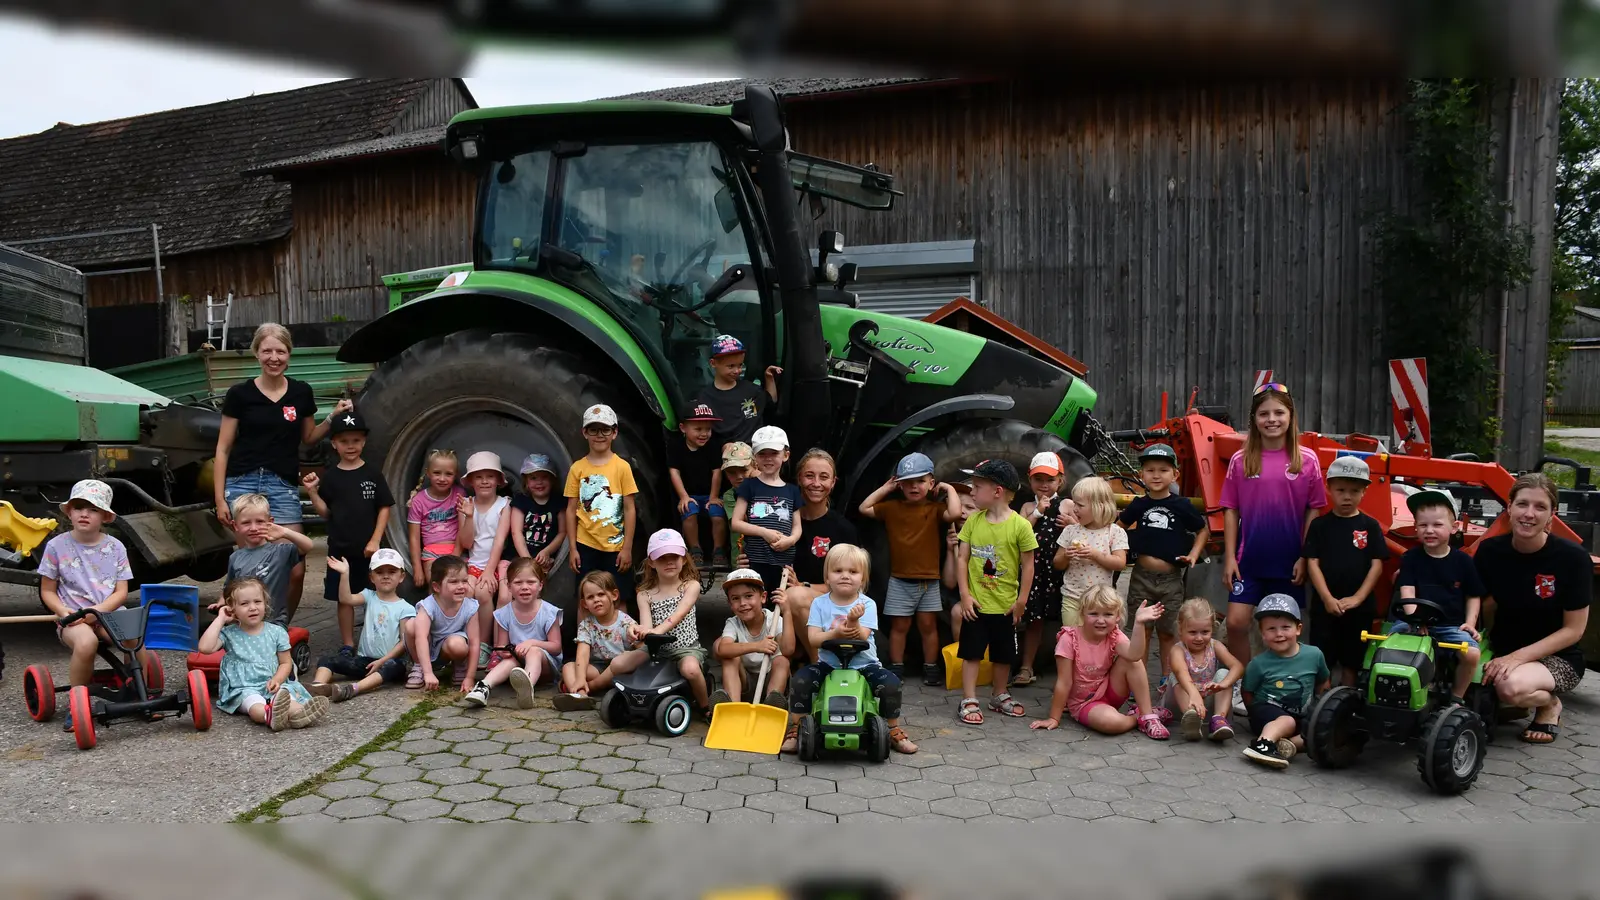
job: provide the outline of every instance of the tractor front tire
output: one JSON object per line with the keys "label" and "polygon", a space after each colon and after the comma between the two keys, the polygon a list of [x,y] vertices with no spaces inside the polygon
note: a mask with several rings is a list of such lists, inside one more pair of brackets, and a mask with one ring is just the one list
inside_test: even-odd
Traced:
{"label": "tractor front tire", "polygon": [[[1003,419],[981,419],[958,423],[925,437],[914,449],[929,456],[936,464],[935,476],[939,481],[950,482],[965,480],[962,471],[990,459],[1006,459],[1015,466],[1025,486],[1030,461],[1037,452],[1051,451],[1060,455],[1067,479],[1062,490],[1069,491],[1079,478],[1094,474],[1092,464],[1057,435],[1019,420]],[[869,479],[863,487],[869,489],[880,483]]]}
{"label": "tractor front tire", "polygon": [[1430,715],[1424,722],[1417,764],[1423,782],[1436,793],[1443,795],[1459,795],[1472,786],[1481,771],[1486,752],[1487,736],[1482,719],[1474,712],[1462,706],[1448,706]]}
{"label": "tractor front tire", "polygon": [[1364,703],[1359,687],[1341,686],[1329,691],[1316,701],[1307,717],[1306,752],[1318,766],[1333,769],[1345,768],[1353,763],[1361,751],[1367,739],[1367,734],[1356,725],[1355,718]]}

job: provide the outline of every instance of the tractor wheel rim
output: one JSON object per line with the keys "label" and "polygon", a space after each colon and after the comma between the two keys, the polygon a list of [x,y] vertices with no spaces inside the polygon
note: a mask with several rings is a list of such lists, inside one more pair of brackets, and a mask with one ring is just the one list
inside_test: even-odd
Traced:
{"label": "tractor wheel rim", "polygon": [[[467,394],[431,404],[402,427],[389,446],[382,467],[384,477],[391,486],[399,485],[408,498],[429,451],[436,448],[454,448],[463,466],[468,453],[486,449],[497,453],[506,467],[517,467],[528,453],[547,453],[562,472],[570,468],[573,459],[557,430],[537,414],[520,405],[501,398]],[[388,536],[392,546],[405,547],[409,539],[404,517],[394,516],[389,524]],[[565,545],[553,563],[562,563],[568,550]],[[519,482],[514,469],[506,476],[514,483]]]}
{"label": "tractor wheel rim", "polygon": [[1463,729],[1457,736],[1452,749],[1452,770],[1459,777],[1464,777],[1470,774],[1476,763],[1478,744],[1477,736],[1472,731]]}

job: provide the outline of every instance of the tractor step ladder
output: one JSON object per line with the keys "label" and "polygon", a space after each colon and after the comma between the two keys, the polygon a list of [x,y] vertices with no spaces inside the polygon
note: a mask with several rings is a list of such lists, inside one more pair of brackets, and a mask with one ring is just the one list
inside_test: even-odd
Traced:
{"label": "tractor step ladder", "polygon": [[218,301],[208,294],[205,303],[205,320],[208,343],[219,350],[225,350],[226,339],[231,316],[232,293],[230,291],[225,299]]}

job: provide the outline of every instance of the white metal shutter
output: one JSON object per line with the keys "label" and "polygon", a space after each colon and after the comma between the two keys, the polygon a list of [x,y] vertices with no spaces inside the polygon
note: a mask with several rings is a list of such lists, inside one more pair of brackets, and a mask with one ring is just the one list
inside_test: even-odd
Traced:
{"label": "white metal shutter", "polygon": [[907,318],[920,319],[958,297],[965,296],[977,303],[975,279],[969,275],[947,275],[933,277],[856,282],[849,287],[858,295],[860,307]]}

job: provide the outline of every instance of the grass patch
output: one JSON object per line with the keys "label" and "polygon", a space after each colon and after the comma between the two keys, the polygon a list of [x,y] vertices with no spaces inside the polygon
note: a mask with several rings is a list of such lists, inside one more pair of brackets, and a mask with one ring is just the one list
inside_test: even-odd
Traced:
{"label": "grass patch", "polygon": [[448,704],[454,697],[424,698],[376,736],[324,771],[310,777],[253,808],[238,815],[233,821],[240,824],[256,822],[266,818],[276,818],[281,807],[292,800],[311,794],[332,780],[335,775],[347,768],[360,762],[364,757],[401,738],[425,719],[430,712]]}
{"label": "grass patch", "polygon": [[[1547,441],[1544,446],[1545,455],[1565,457],[1600,472],[1600,452],[1577,448],[1554,441]],[[1566,488],[1575,487],[1575,471],[1564,466],[1549,466],[1546,471],[1559,486]]]}

